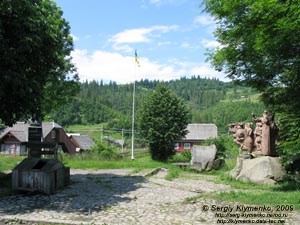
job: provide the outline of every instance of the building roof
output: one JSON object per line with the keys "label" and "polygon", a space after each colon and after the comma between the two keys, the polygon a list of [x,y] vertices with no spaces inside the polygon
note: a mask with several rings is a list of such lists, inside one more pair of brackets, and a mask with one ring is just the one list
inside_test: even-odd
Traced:
{"label": "building roof", "polygon": [[216,125],[214,124],[188,124],[187,129],[188,133],[183,140],[206,140],[210,138],[216,138],[218,135],[218,130]]}
{"label": "building roof", "polygon": [[[29,123],[21,122],[17,122],[17,123],[12,126],[14,127],[8,127],[0,131],[0,139],[4,138],[3,137],[9,133],[11,134],[21,142],[28,142],[28,128],[30,125]],[[54,122],[42,122],[42,124],[43,138],[44,138],[50,133],[53,128],[62,128],[60,125]]]}
{"label": "building roof", "polygon": [[78,146],[80,149],[87,150],[92,148],[95,144],[91,137],[90,137],[86,135],[78,135],[80,136],[76,135],[71,135],[72,138],[76,141],[79,146]]}
{"label": "building roof", "polygon": [[60,125],[54,122],[42,122],[42,126],[43,136],[44,139],[51,131],[52,130],[54,129],[52,128],[63,128]]}

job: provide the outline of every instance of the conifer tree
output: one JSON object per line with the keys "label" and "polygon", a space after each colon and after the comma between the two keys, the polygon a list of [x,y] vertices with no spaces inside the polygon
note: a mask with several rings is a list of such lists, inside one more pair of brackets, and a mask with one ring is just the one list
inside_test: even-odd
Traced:
{"label": "conifer tree", "polygon": [[175,141],[180,139],[186,135],[186,128],[189,121],[189,113],[186,106],[182,100],[167,88],[163,84],[159,84],[155,90],[144,102],[139,112],[139,126],[141,130],[142,135],[147,141],[149,146],[152,159],[160,161],[167,161],[169,157],[175,154],[174,149]]}

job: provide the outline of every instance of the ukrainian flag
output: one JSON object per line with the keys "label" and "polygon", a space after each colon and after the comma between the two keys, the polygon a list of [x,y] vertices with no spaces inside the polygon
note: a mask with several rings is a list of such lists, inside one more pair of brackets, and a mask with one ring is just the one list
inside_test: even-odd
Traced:
{"label": "ukrainian flag", "polygon": [[140,67],[139,58],[138,60],[137,50],[135,50],[135,60],[136,64]]}

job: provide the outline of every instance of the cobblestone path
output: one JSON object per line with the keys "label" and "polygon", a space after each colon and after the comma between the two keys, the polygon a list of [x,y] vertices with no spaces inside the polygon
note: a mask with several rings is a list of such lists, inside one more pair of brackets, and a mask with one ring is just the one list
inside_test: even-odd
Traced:
{"label": "cobblestone path", "polygon": [[[117,224],[132,225],[139,224],[143,225],[152,224],[159,224],[165,225],[170,224],[217,224],[216,212],[212,210],[203,210],[203,206],[207,206],[211,209],[213,205],[221,207],[222,206],[235,205],[227,202],[219,202],[215,200],[204,198],[197,199],[196,201],[186,201],[187,198],[192,198],[202,193],[214,191],[227,191],[231,189],[228,186],[211,182],[206,179],[176,179],[172,181],[168,181],[164,179],[164,170],[149,178],[144,178],[141,174],[131,175],[132,170],[126,169],[121,170],[72,170],[71,175],[72,185],[54,195],[19,195],[0,198],[0,225],[2,225],[4,220],[14,220],[16,225],[20,221],[35,221],[62,224]],[[289,224],[300,224],[300,216],[296,213],[288,215]]]}

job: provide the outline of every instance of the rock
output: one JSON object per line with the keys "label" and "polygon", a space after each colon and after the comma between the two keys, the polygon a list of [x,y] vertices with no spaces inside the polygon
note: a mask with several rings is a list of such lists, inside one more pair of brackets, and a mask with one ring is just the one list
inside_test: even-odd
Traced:
{"label": "rock", "polygon": [[249,181],[255,183],[268,185],[272,185],[277,183],[277,182],[282,180],[284,175],[284,171],[281,165],[279,157],[262,156],[257,158],[251,159],[243,158],[238,156],[238,163],[235,169],[231,171],[230,175],[235,178],[242,181]]}
{"label": "rock", "polygon": [[218,170],[222,168],[225,164],[225,160],[222,158],[216,158],[218,159],[214,160],[212,168],[214,170]]}
{"label": "rock", "polygon": [[211,145],[209,146],[194,146],[192,150],[192,152],[191,167],[193,168],[201,171],[204,170],[208,171],[212,169],[213,168],[213,164],[215,159],[217,150],[215,145]]}
{"label": "rock", "polygon": [[234,178],[235,178],[239,175],[241,170],[242,170],[243,165],[243,161],[246,159],[252,159],[252,156],[248,154],[242,154],[244,155],[239,155],[237,158],[237,163],[234,169],[230,172],[230,176]]}

